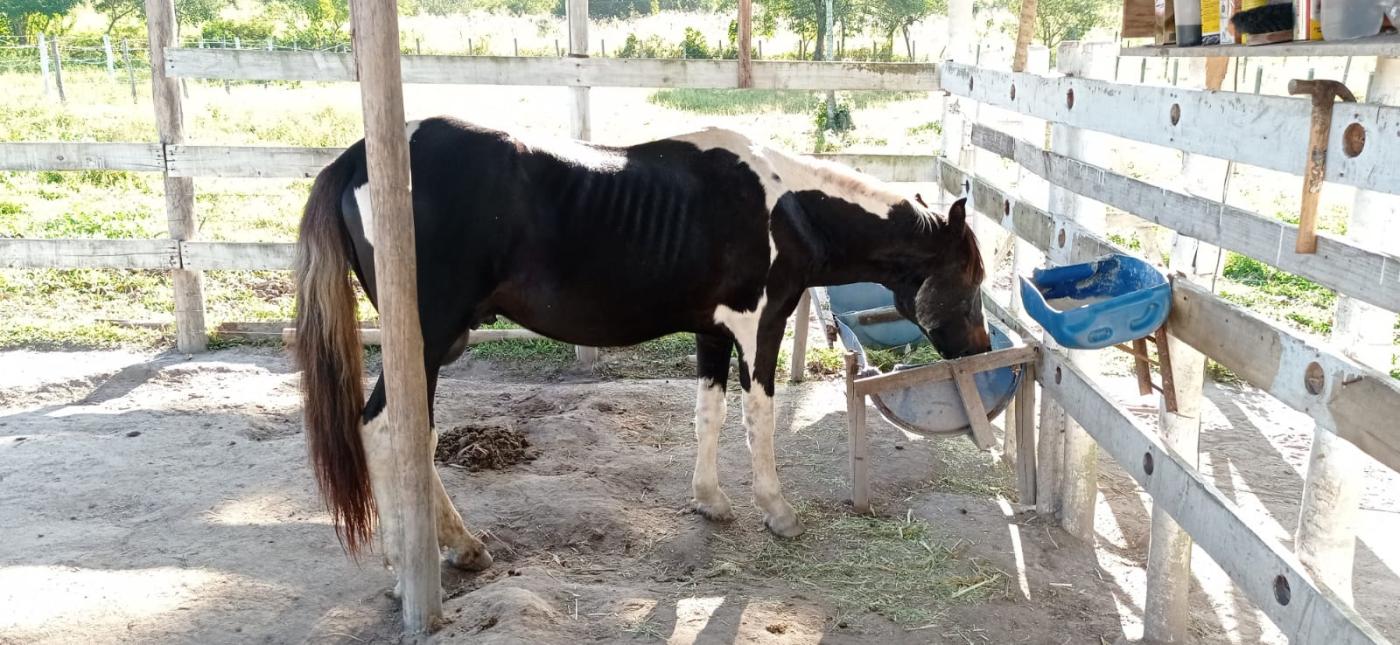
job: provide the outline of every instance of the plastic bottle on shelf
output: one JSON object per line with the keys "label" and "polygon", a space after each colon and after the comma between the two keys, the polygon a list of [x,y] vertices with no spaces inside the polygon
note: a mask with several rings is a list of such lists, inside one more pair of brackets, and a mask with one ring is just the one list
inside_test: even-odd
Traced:
{"label": "plastic bottle on shelf", "polygon": [[1389,5],[1393,5],[1395,0],[1323,0],[1321,15],[1322,38],[1327,41],[1352,39],[1373,36],[1380,32],[1384,14]]}

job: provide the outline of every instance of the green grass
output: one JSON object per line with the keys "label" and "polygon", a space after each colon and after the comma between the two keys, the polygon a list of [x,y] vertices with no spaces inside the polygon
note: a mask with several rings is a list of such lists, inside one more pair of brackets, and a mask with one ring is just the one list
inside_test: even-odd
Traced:
{"label": "green grass", "polygon": [[929,344],[924,341],[911,347],[883,349],[866,349],[867,362],[883,371],[890,371],[896,364],[915,365],[924,364],[943,360],[940,354]]}
{"label": "green grass", "polygon": [[[648,98],[651,103],[678,110],[703,114],[728,115],[766,113],[801,114],[808,113],[815,109],[818,102],[824,100],[824,93],[798,90],[756,90],[679,88],[658,90]],[[869,91],[838,92],[839,97],[854,109],[858,109],[926,97],[925,92]]]}
{"label": "green grass", "polygon": [[983,599],[1005,591],[1005,574],[980,561],[964,559],[955,547],[948,547],[931,526],[921,520],[906,517],[892,518],[853,515],[844,507],[806,503],[796,509],[808,529],[800,538],[789,540],[758,533],[736,536],[716,532],[715,575],[727,575],[771,582],[776,580],[828,600],[838,612],[833,621],[856,622],[860,616],[872,612],[906,627],[925,625],[937,620],[944,609],[955,604]]}
{"label": "green grass", "polygon": [[1335,293],[1305,278],[1284,272],[1252,258],[1230,252],[1223,271],[1224,276],[1236,282],[1253,287],[1263,294],[1304,302],[1321,307],[1332,307],[1335,303]]}

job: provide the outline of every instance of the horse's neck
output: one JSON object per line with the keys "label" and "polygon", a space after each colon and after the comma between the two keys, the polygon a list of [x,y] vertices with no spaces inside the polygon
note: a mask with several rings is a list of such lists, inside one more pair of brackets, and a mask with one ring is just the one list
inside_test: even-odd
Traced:
{"label": "horse's neck", "polygon": [[894,278],[924,254],[937,223],[921,221],[923,216],[906,203],[896,207],[882,217],[865,210],[855,210],[848,202],[813,199],[804,200],[802,212],[810,228],[815,250],[808,280],[812,287],[857,282],[886,282]]}

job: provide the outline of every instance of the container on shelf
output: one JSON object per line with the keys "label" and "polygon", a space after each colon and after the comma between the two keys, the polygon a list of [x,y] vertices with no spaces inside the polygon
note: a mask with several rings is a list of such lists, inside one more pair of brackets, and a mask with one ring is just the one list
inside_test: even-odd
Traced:
{"label": "container on shelf", "polygon": [[1060,345],[1072,349],[1098,349],[1152,335],[1165,321],[1171,304],[1171,285],[1158,269],[1140,259],[1120,254],[1112,254],[1091,262],[1037,270],[1029,278],[1022,276],[1020,292],[1025,309]]}

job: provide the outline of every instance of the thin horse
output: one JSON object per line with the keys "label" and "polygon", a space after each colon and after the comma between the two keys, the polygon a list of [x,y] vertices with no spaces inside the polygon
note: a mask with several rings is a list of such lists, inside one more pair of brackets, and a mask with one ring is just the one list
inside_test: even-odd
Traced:
{"label": "thin horse", "polygon": [[[716,128],[622,148],[570,142],[542,144],[445,117],[408,124],[420,312],[430,407],[439,369],[463,353],[470,330],[500,315],[559,342],[589,346],[627,346],[681,331],[697,335],[696,463],[692,480],[694,510],[715,521],[733,519],[729,498],[718,485],[717,452],[732,354],[737,348],[744,420],[754,471],[753,494],[769,530],[783,537],[797,536],[804,528],[780,490],[773,447],[775,370],[784,327],[806,287],[875,281],[894,291],[898,311],[918,324],[944,357],[954,358],[990,350],[979,294],[985,272],[960,199],[943,218],[869,177],[822,161],[792,156],[752,142],[740,134]],[[346,550],[353,554],[369,541],[388,465],[383,376],[365,402],[351,269],[373,304],[376,300],[372,212],[363,142],[358,142],[323,170],[315,180],[300,227],[295,275],[298,294],[296,355],[302,368],[305,424],[313,469]],[[490,554],[465,526],[439,481],[436,496],[439,539],[453,565],[476,570],[491,565]]]}

